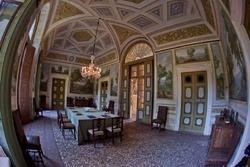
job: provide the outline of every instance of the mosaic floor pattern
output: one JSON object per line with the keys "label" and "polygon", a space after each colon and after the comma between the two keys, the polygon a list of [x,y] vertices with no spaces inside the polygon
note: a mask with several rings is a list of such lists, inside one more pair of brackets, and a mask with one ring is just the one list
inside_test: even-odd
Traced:
{"label": "mosaic floor pattern", "polygon": [[53,130],[58,148],[62,159],[66,167],[84,167],[88,166],[103,167],[149,167],[153,166],[158,167],[193,167],[204,166],[204,164],[206,157],[208,145],[208,137],[165,130],[159,133],[158,130],[152,130],[149,126],[133,123],[125,124],[124,129],[123,141],[121,144],[118,139],[114,146],[111,141],[107,141],[105,145],[99,144],[99,148],[94,148],[93,144],[89,143],[85,145],[78,145],[76,140],[72,138],[63,139],[62,135],[55,121],[53,119]]}
{"label": "mosaic floor pattern", "polygon": [[203,166],[206,158],[208,146],[209,137],[166,130],[159,133],[158,130],[152,130],[149,126],[129,122],[124,125],[124,130],[123,141],[121,144],[118,139],[113,146],[112,141],[107,141],[105,145],[99,144],[98,148],[94,148],[93,144],[89,143],[84,145],[78,145],[76,140],[69,136],[65,140],[63,137],[58,127],[56,120],[56,112],[48,111],[44,113],[44,117],[42,117],[25,126],[26,134],[38,135],[40,136],[43,150],[47,158],[44,158],[46,167],[124,167],[196,167]]}

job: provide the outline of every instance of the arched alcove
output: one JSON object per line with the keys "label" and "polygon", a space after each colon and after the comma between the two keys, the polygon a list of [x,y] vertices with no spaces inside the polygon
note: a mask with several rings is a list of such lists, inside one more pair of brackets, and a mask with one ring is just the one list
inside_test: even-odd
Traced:
{"label": "arched alcove", "polygon": [[151,122],[153,107],[153,98],[154,92],[153,94],[154,88],[153,83],[154,79],[153,64],[153,56],[154,54],[151,46],[147,42],[143,41],[138,41],[132,43],[126,48],[122,58],[121,65],[121,69],[120,97],[120,108],[125,118],[129,118],[135,121],[141,122],[149,124]]}

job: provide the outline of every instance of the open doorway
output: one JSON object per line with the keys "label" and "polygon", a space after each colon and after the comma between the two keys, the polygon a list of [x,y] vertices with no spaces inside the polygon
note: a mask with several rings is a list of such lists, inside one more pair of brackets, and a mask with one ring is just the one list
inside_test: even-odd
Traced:
{"label": "open doorway", "polygon": [[132,46],[128,50],[126,57],[124,61],[123,72],[122,93],[123,97],[122,102],[122,108],[124,117],[130,119],[131,121],[135,121],[143,123],[150,124],[152,116],[153,110],[153,70],[153,52],[150,46],[146,43],[137,43]]}

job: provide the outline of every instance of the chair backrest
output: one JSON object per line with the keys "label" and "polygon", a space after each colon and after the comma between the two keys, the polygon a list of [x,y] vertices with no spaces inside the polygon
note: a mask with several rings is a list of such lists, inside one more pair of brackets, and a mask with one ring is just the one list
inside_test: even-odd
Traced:
{"label": "chair backrest", "polygon": [[74,107],[74,98],[70,97],[67,97],[67,107]]}
{"label": "chair backrest", "polygon": [[92,119],[92,131],[94,136],[95,134],[95,132],[97,131],[101,131],[106,128],[104,127],[106,126],[105,123],[105,119],[101,118],[96,118],[98,119]]}
{"label": "chair backrest", "polygon": [[112,100],[109,101],[108,109],[113,115],[114,113],[114,103],[116,103]]}
{"label": "chair backrest", "polygon": [[27,143],[26,135],[25,134],[21,120],[21,118],[20,111],[18,110],[16,110],[12,112],[14,124],[15,129],[17,137],[18,140],[21,146],[22,147],[26,145]]}
{"label": "chair backrest", "polygon": [[159,106],[158,109],[157,119],[162,121],[165,122],[167,118],[168,111],[168,107],[166,106]]}
{"label": "chair backrest", "polygon": [[112,118],[112,132],[113,130],[113,129],[118,128],[124,129],[123,128],[123,117],[119,116],[121,117],[118,117]]}

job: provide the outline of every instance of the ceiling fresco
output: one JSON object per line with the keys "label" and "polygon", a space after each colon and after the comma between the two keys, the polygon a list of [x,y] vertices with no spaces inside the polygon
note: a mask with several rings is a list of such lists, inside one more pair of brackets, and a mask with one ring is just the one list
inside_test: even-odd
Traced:
{"label": "ceiling fresco", "polygon": [[99,29],[97,35],[95,54],[96,58],[99,59],[98,63],[107,62],[108,57],[118,60],[124,46],[138,37],[142,37],[150,43],[155,51],[160,49],[169,47],[173,44],[192,42],[192,40],[202,39],[198,37],[217,38],[216,23],[212,1],[208,0],[132,0],[51,0],[53,8],[52,15],[46,30],[44,44],[43,42],[44,56],[53,58],[50,52],[63,53],[64,55],[68,54],[74,56],[74,60],[83,59],[89,59],[90,55],[93,51],[93,44],[95,37],[95,32],[98,18],[101,18]]}

